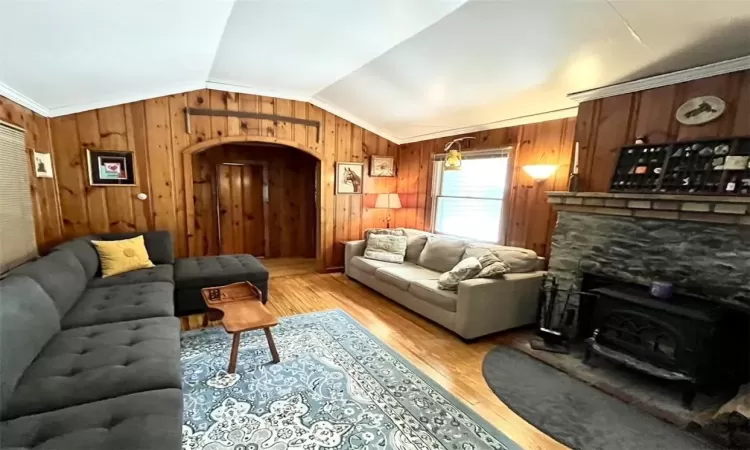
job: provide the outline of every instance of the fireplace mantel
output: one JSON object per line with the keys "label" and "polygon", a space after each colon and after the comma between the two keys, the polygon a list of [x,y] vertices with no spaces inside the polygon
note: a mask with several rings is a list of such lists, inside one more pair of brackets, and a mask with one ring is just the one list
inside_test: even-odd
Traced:
{"label": "fireplace mantel", "polygon": [[587,192],[547,191],[548,201],[558,211],[565,211],[581,213],[653,219],[704,222],[750,226],[750,197],[658,194],[612,193]]}

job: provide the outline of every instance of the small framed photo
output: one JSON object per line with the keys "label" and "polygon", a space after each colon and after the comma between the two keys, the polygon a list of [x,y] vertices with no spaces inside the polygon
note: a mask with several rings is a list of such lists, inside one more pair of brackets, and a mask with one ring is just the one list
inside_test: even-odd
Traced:
{"label": "small framed photo", "polygon": [[135,181],[133,157],[133,153],[128,151],[115,151],[93,150],[87,149],[87,156],[89,175],[89,184],[93,186],[135,186]]}
{"label": "small framed photo", "polygon": [[33,153],[34,159],[35,173],[38,178],[53,178],[53,170],[51,154],[49,153],[39,153],[35,151]]}
{"label": "small framed photo", "polygon": [[364,163],[344,162],[337,162],[336,165],[335,190],[335,194],[362,194],[362,184]]}
{"label": "small framed photo", "polygon": [[372,155],[370,159],[370,166],[369,175],[372,177],[395,177],[394,161],[394,157]]}

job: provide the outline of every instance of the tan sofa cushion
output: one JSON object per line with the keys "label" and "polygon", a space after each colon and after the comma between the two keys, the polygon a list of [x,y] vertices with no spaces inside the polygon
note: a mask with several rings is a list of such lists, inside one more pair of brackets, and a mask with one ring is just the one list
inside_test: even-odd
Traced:
{"label": "tan sofa cushion", "polygon": [[418,264],[423,267],[443,273],[449,271],[461,260],[467,245],[467,241],[439,236],[429,236],[426,244],[418,259]]}
{"label": "tan sofa cushion", "polygon": [[349,264],[353,267],[366,273],[372,275],[374,275],[377,269],[385,267],[402,267],[404,264],[379,261],[365,258],[362,256],[356,256],[350,259]]}
{"label": "tan sofa cushion", "polygon": [[412,282],[409,287],[408,291],[415,296],[435,306],[450,312],[455,312],[457,304],[458,298],[457,292],[442,290],[438,288],[437,280],[418,280]]}
{"label": "tan sofa cushion", "polygon": [[375,278],[394,285],[403,290],[408,290],[410,283],[417,280],[436,280],[440,275],[439,273],[410,263],[405,263],[397,267],[386,267],[378,269],[375,273]]}
{"label": "tan sofa cushion", "polygon": [[407,238],[407,244],[405,260],[413,263],[417,263],[420,255],[422,252],[427,242],[428,236],[431,236],[431,233],[414,229],[403,229]]}
{"label": "tan sofa cushion", "polygon": [[522,273],[531,272],[537,270],[537,254],[532,250],[515,247],[511,247],[482,243],[471,243],[466,248],[463,258],[475,257],[478,258],[487,252],[491,251],[510,266],[510,273]]}

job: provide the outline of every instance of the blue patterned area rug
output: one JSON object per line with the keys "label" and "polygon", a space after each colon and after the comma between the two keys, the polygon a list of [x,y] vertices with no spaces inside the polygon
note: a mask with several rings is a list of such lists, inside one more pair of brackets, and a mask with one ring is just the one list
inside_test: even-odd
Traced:
{"label": "blue patterned area rug", "polygon": [[220,328],[188,332],[182,335],[183,392],[184,403],[183,450],[263,450],[375,449],[428,450],[520,449],[518,445],[467,408],[462,403],[377,339],[343,311],[334,310],[285,318],[272,330],[282,362],[275,364],[269,363],[271,356],[262,330],[244,333],[241,341],[236,374],[226,374],[231,342],[230,336]]}

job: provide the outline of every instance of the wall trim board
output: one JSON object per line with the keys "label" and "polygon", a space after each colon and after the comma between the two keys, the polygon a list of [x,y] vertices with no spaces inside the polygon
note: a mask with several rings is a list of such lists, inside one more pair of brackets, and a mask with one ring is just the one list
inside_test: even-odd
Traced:
{"label": "wall trim board", "polygon": [[32,111],[45,117],[49,117],[50,112],[47,108],[28,97],[0,82],[0,94],[15,103]]}
{"label": "wall trim board", "polygon": [[307,100],[310,103],[320,108],[338,116],[364,129],[380,136],[398,145],[405,143],[404,140],[393,135],[389,132],[357,117],[344,109],[337,107],[320,98],[314,96]]}
{"label": "wall trim board", "polygon": [[568,94],[568,98],[579,103],[583,102],[637,92],[700,79],[750,69],[750,55],[729,60],[669,73],[641,79]]}
{"label": "wall trim board", "polygon": [[425,134],[406,138],[400,138],[397,143],[401,144],[405,144],[424,141],[432,139],[456,136],[464,134],[518,126],[567,118],[576,117],[578,112],[578,106],[562,109],[501,120],[484,124],[464,127],[447,130],[439,132]]}
{"label": "wall trim board", "polygon": [[299,93],[295,93],[288,91],[265,88],[261,88],[254,86],[243,85],[235,84],[229,81],[217,80],[210,80],[205,83],[205,88],[220,91],[234,93],[240,93],[278,98],[283,99],[300,101],[305,102],[311,102],[311,96],[306,94]]}

